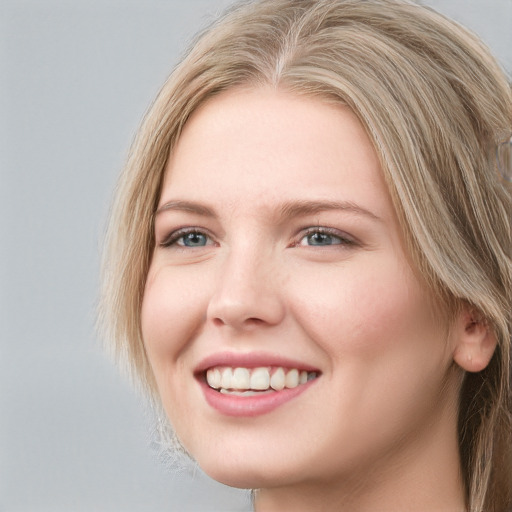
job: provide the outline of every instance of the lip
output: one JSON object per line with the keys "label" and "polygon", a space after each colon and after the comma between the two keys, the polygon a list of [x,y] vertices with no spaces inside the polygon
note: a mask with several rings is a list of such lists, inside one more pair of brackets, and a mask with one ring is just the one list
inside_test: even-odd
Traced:
{"label": "lip", "polygon": [[311,387],[318,379],[318,378],[291,389],[284,388],[283,390],[257,396],[243,397],[232,395],[223,394],[209,387],[205,381],[199,381],[206,400],[208,404],[222,414],[227,416],[238,417],[252,417],[262,415],[270,412],[293,399],[301,394]]}
{"label": "lip", "polygon": [[240,367],[248,368],[267,367],[274,367],[295,368],[299,370],[305,370],[309,372],[314,372],[321,373],[318,368],[297,360],[292,359],[274,354],[270,354],[262,352],[239,353],[231,352],[222,352],[208,356],[201,361],[194,370],[195,374],[203,373],[209,368],[217,366]]}
{"label": "lip", "polygon": [[[195,370],[196,379],[199,383],[207,403],[213,408],[224,415],[234,417],[253,417],[269,413],[305,392],[317,381],[322,373],[316,368],[302,362],[273,354],[257,353],[253,352],[245,354],[241,353],[225,352],[209,356],[202,360]],[[294,388],[286,388],[282,390],[268,393],[262,393],[261,395],[244,397],[235,395],[223,394],[209,386],[204,378],[204,374],[207,369],[216,366],[224,366],[249,368],[266,367],[274,367],[295,368],[318,373],[317,378]]]}

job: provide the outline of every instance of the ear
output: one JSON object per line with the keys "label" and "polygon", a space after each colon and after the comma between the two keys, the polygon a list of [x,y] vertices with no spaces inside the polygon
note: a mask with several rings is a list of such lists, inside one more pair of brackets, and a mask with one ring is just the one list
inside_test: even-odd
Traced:
{"label": "ear", "polygon": [[469,372],[478,372],[487,367],[494,353],[497,343],[496,337],[493,329],[490,328],[487,321],[479,311],[469,306],[462,309],[458,314],[453,329],[453,337],[455,345],[453,356],[454,361],[462,368]]}

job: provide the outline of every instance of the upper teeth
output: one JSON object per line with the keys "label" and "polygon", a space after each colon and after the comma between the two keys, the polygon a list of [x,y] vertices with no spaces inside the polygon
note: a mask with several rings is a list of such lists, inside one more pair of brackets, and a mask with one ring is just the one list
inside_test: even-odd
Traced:
{"label": "upper teeth", "polygon": [[292,369],[262,367],[251,369],[240,367],[235,368],[227,367],[217,367],[208,369],[206,375],[208,385],[213,388],[224,390],[247,390],[264,391],[271,388],[274,390],[279,391],[285,388],[293,388],[305,383],[309,380],[316,378],[316,373],[304,370]]}

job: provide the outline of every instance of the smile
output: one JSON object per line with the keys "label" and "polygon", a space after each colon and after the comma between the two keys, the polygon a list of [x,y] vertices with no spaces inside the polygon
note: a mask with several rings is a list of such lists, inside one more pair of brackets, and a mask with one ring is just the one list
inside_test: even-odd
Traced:
{"label": "smile", "polygon": [[210,355],[201,361],[193,371],[207,404],[221,416],[236,417],[253,417],[269,413],[300,396],[319,381],[322,373],[318,368],[302,361],[292,359],[276,354],[253,351],[248,353],[221,352]]}
{"label": "smile", "polygon": [[206,373],[206,379],[208,386],[224,394],[240,396],[256,396],[266,392],[270,393],[287,389],[292,389],[305,384],[309,381],[313,380],[317,377],[317,373],[312,371],[302,370],[295,368],[273,367],[261,367],[255,368],[235,367],[221,367],[210,367]]}

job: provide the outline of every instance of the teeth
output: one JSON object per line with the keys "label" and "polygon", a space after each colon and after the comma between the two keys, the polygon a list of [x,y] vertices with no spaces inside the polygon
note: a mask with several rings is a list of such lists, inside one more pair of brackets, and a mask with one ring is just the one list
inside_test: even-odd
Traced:
{"label": "teeth", "polygon": [[223,389],[220,389],[220,393],[238,396],[258,396],[262,394],[274,393],[274,390],[270,389],[263,391],[252,391],[254,390],[239,391]]}
{"label": "teeth", "polygon": [[238,390],[246,390],[250,388],[250,374],[248,369],[244,368],[236,368],[233,373],[233,376],[231,382],[231,388]]}
{"label": "teeth", "polygon": [[292,369],[286,370],[281,367],[276,368],[272,371],[270,367],[262,367],[251,369],[240,367],[235,368],[227,367],[218,367],[208,369],[206,373],[206,379],[209,386],[222,392],[232,394],[243,396],[250,396],[264,392],[280,391],[286,388],[291,389],[316,378],[317,372],[308,372],[304,370]]}
{"label": "teeth", "polygon": [[222,372],[220,388],[231,388],[232,386],[231,384],[233,373],[231,368],[225,368]]}
{"label": "teeth", "polygon": [[219,369],[215,368],[213,369],[209,369],[207,372],[207,380],[209,384],[212,388],[219,389],[221,386],[221,374]]}
{"label": "teeth", "polygon": [[271,378],[270,382],[270,386],[275,390],[278,391],[284,389],[285,385],[285,376],[284,369],[282,368],[278,368],[274,373]]}
{"label": "teeth", "polygon": [[268,368],[256,368],[252,373],[250,379],[250,388],[253,390],[267,390],[270,385],[270,373]]}
{"label": "teeth", "polygon": [[286,374],[285,381],[285,387],[290,388],[294,388],[298,386],[299,382],[299,374],[297,369],[292,369]]}

